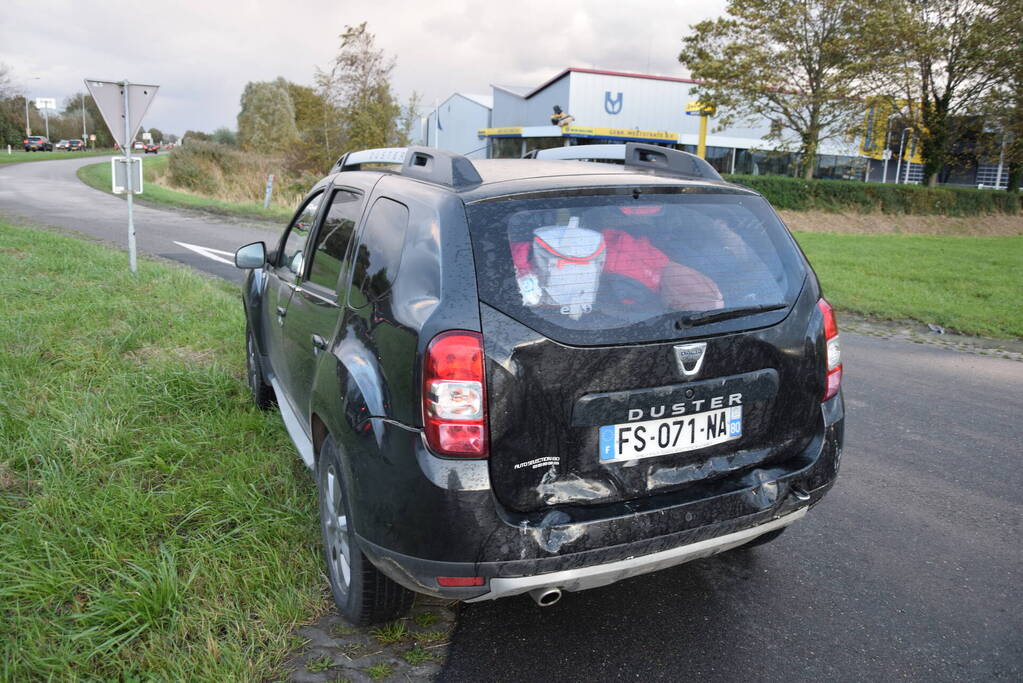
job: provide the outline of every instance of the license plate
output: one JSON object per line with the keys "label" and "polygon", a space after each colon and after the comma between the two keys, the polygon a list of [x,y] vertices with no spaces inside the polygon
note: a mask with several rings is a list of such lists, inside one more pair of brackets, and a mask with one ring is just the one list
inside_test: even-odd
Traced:
{"label": "license plate", "polygon": [[742,406],[733,406],[689,415],[600,427],[600,460],[605,462],[631,460],[690,451],[737,439],[742,435]]}

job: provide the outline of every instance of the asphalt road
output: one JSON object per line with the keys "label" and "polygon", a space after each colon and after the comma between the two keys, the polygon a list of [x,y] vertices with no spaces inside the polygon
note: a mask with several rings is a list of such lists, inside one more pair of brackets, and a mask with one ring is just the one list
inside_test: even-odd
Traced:
{"label": "asphalt road", "polygon": [[[844,332],[847,433],[843,469],[836,487],[813,512],[771,545],[741,550],[601,589],[566,595],[557,606],[541,610],[525,597],[462,607],[442,680],[455,681],[750,680],[755,681],[868,680],[1022,680],[1023,671],[1023,363]],[[0,211],[124,245],[125,203],[79,184],[72,170],[88,160],[40,162],[0,168]],[[175,244],[180,242],[227,251],[257,239],[272,240],[273,230],[140,207],[137,213],[140,249],[237,281],[240,271]]]}
{"label": "asphalt road", "polygon": [[[104,158],[88,157],[64,161],[40,161],[0,166],[0,215],[28,219],[35,222],[87,235],[127,249],[127,210],[125,200],[86,186],[77,178],[75,171],[82,166],[99,162]],[[239,246],[257,241],[276,243],[281,228],[226,219],[220,220],[198,213],[151,208],[135,201],[134,215],[138,251],[181,262],[219,277],[240,283],[245,274],[233,266],[232,255]],[[200,253],[181,244],[212,250]]]}

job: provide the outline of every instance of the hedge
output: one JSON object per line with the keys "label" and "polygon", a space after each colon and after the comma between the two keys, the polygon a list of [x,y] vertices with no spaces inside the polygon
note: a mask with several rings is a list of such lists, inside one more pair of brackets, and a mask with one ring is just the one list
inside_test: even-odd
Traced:
{"label": "hedge", "polygon": [[754,189],[770,201],[775,208],[800,211],[815,210],[839,212],[965,216],[1000,214],[1016,215],[1020,213],[1020,195],[1002,191],[944,187],[932,188],[913,185],[870,183],[838,180],[810,180],[780,176],[728,175],[727,180]]}

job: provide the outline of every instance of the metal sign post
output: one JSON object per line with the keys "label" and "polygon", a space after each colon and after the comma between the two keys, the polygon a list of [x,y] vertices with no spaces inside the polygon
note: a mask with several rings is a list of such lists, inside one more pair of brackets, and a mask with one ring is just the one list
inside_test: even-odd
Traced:
{"label": "metal sign post", "polygon": [[122,87],[124,112],[124,138],[127,144],[122,144],[122,150],[126,158],[126,197],[128,213],[128,242],[130,270],[133,274],[137,273],[137,259],[135,230],[133,220],[133,179],[131,153],[131,141],[134,136],[129,129],[131,120],[128,82],[125,80]]}
{"label": "metal sign post", "polygon": [[117,188],[116,162],[123,162],[125,171],[124,186],[128,211],[128,244],[130,269],[133,274],[137,272],[137,257],[136,240],[133,216],[133,195],[142,190],[141,182],[135,183],[135,163],[138,163],[138,171],[141,179],[141,159],[131,157],[132,142],[159,87],[155,85],[132,84],[127,79],[119,82],[86,79],[85,83],[112,135],[123,153],[123,160],[115,158],[113,184]]}

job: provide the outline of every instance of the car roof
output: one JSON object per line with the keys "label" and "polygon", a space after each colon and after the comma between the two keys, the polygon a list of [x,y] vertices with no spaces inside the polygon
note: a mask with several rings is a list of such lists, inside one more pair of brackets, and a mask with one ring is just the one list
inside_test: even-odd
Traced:
{"label": "car roof", "polygon": [[757,195],[755,191],[728,182],[708,179],[653,174],[647,171],[618,164],[581,161],[525,159],[485,159],[472,161],[483,182],[462,190],[401,175],[385,169],[346,170],[328,177],[336,183],[342,183],[345,177],[373,175],[389,175],[433,187],[442,192],[455,193],[467,203],[508,195],[598,187],[643,186],[684,187],[703,188],[712,191]]}

